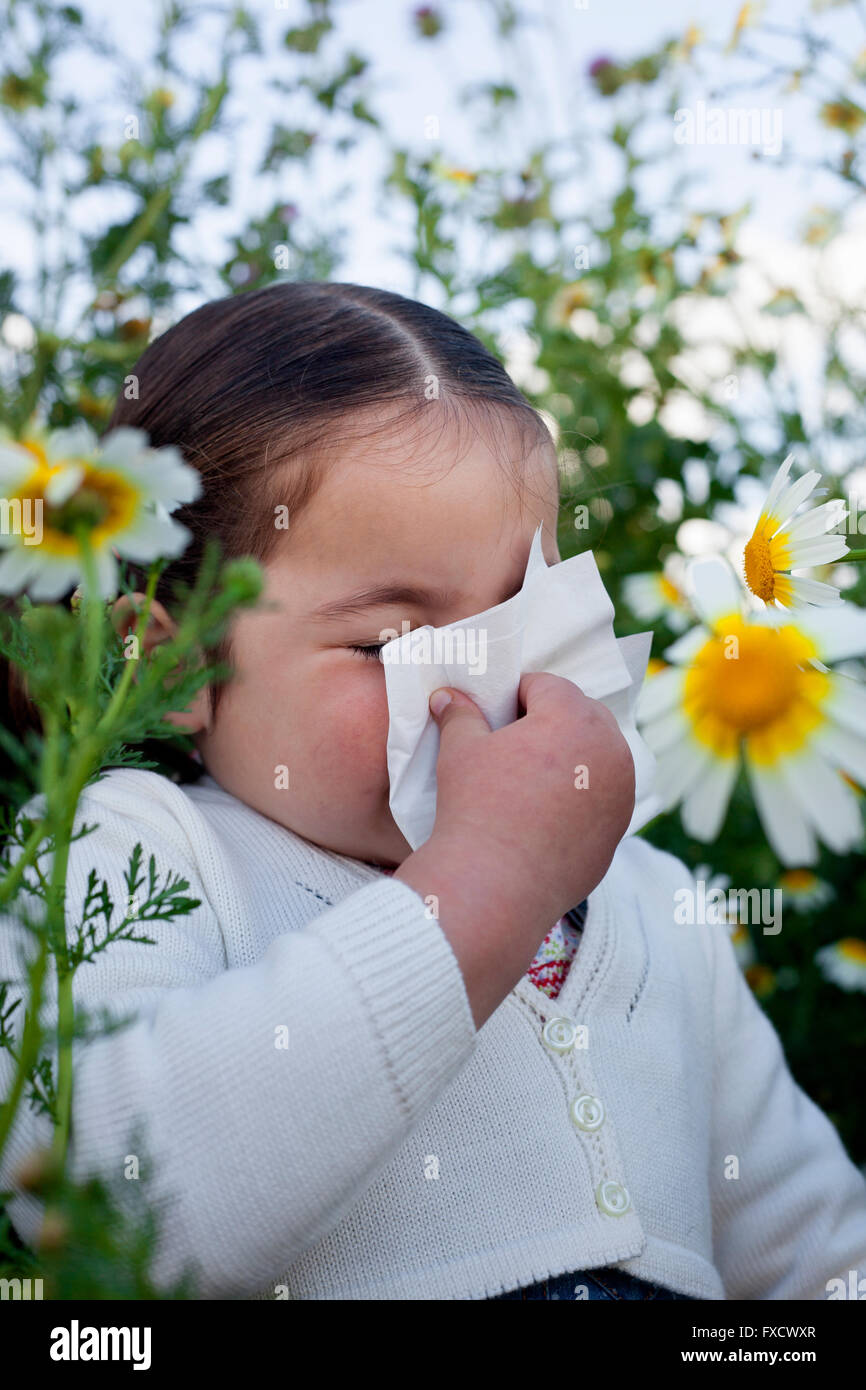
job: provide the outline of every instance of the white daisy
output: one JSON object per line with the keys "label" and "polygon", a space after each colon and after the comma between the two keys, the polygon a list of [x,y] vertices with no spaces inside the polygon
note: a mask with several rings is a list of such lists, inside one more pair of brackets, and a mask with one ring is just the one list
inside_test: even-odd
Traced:
{"label": "white daisy", "polygon": [[636,617],[645,622],[652,623],[662,618],[674,632],[683,632],[694,618],[686,595],[682,587],[681,576],[684,567],[682,555],[667,560],[663,572],[644,572],[628,575],[623,582],[623,594],[626,602]]}
{"label": "white daisy", "polygon": [[643,684],[636,709],[643,736],[657,758],[656,791],[667,810],[682,802],[682,822],[689,834],[706,843],[718,835],[741,764],[745,768],[769,843],[785,866],[801,866],[816,862],[818,839],[840,854],[862,843],[863,830],[858,797],[843,774],[866,786],[866,691],[859,683],[829,670],[823,662],[845,659],[866,650],[866,612],[842,602],[833,608],[800,610],[796,616],[768,609],[744,618],[735,574],[720,556],[692,562],[689,572],[692,602],[705,622],[679,638],[664,654],[673,663]]}
{"label": "white daisy", "polygon": [[795,868],[783,872],[778,879],[777,886],[782,891],[784,901],[799,912],[806,912],[830,902],[836,895],[832,886],[809,869]]}
{"label": "white daisy", "polygon": [[813,469],[794,482],[789,482],[792,454],[781,465],[772,484],[754,531],[745,546],[744,570],[747,587],[761,600],[787,608],[809,604],[836,604],[841,597],[836,586],[790,574],[791,570],[825,565],[844,556],[848,550],[847,542],[840,534],[826,534],[848,516],[848,511],[837,498],[792,519],[797,509],[813,491],[822,476]]}
{"label": "white daisy", "polygon": [[0,488],[6,516],[28,518],[28,535],[21,524],[0,530],[0,547],[7,551],[0,560],[0,593],[8,594],[26,590],[34,601],[54,601],[85,578],[77,529],[85,525],[95,562],[100,597],[107,599],[117,594],[118,581],[117,555],[145,564],[158,556],[177,556],[187,545],[191,533],[168,513],[201,494],[201,480],[175,447],[149,448],[145,432],[123,426],[101,442],[84,421],[67,429],[51,431],[33,424],[21,440],[7,434],[0,439]]}
{"label": "white daisy", "polygon": [[853,937],[847,937],[820,949],[815,955],[815,959],[826,978],[848,991],[861,990],[866,991],[866,941]]}

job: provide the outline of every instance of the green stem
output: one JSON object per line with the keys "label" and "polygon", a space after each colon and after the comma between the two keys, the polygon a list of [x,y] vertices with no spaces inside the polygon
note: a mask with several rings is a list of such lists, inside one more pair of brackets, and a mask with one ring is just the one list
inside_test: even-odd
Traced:
{"label": "green stem", "polygon": [[47,937],[42,936],[39,952],[30,977],[30,995],[16,1071],[12,1086],[0,1113],[0,1161],[18,1110],[26,1081],[38,1057],[42,1033],[39,1018],[49,950]]}
{"label": "green stem", "polygon": [[[108,742],[113,726],[121,710],[136,667],[135,659],[128,659],[123,674],[97,727],[97,732],[104,743]],[[135,628],[136,649],[140,650],[144,632],[146,628],[161,566],[153,565],[149,572],[144,603]]]}
{"label": "green stem", "polygon": [[[42,1036],[40,1017],[44,983],[51,941],[49,917],[40,932],[40,949],[30,977],[30,995],[14,1082],[6,1102],[0,1111],[0,1153],[1,1157],[19,1107],[25,1084],[38,1057]],[[46,716],[46,733],[42,764],[42,784],[49,788],[54,785],[59,758],[59,731],[50,716]],[[52,808],[49,804],[46,816],[29,837],[24,852],[3,884],[4,891],[8,891],[11,881],[16,886],[26,866],[24,859],[33,860],[38,842],[52,826]]]}
{"label": "green stem", "polygon": [[[58,827],[58,848],[53,860],[52,870],[49,923],[56,963],[58,983],[58,1010],[57,1027],[58,1061],[56,1096],[56,1125],[52,1145],[52,1151],[60,1170],[65,1166],[69,1138],[72,1095],[72,1034],[74,1022],[74,1000],[72,990],[74,972],[67,969],[65,961],[66,939],[65,901],[70,839],[78,797],[75,793],[66,804],[62,822]],[[62,969],[57,953],[62,953],[64,959]]]}
{"label": "green stem", "polygon": [[[17,891],[26,868],[38,857],[37,852],[39,845],[46,836],[47,815],[43,815],[34,827],[23,847],[22,852],[10,870],[0,883],[0,908],[13,896]],[[46,713],[45,718],[46,736],[43,743],[40,777],[40,785],[45,788],[55,785],[59,767],[59,737],[52,718]]]}
{"label": "green stem", "polygon": [[189,139],[188,147],[178,159],[172,172],[163,186],[151,195],[141,212],[104,268],[96,284],[96,293],[82,312],[70,336],[70,340],[93,306],[100,293],[114,283],[119,272],[151,232],[162,214],[169,205],[173,194],[187,170],[199,139],[213,126],[228,90],[228,59],[223,64],[219,81],[209,90]]}
{"label": "green stem", "polygon": [[59,788],[60,809],[56,852],[52,865],[50,926],[57,963],[58,981],[56,1123],[52,1149],[58,1168],[65,1167],[70,1130],[73,1081],[73,1038],[75,1011],[73,990],[74,970],[69,969],[66,962],[66,919],[65,914],[66,880],[71,836],[80,793],[98,761],[103,745],[92,735],[99,718],[99,677],[102,665],[104,625],[104,602],[99,591],[97,571],[89,530],[81,527],[78,534],[84,578],[83,593],[85,695],[84,700],[84,727],[86,732]]}
{"label": "green stem", "polygon": [[[84,620],[84,708],[88,728],[95,723],[96,694],[102,654],[102,632],[104,604],[99,593],[95,560],[91,543],[91,533],[85,525],[76,528],[76,534],[84,577],[81,605]],[[88,713],[92,717],[87,720]]]}
{"label": "green stem", "polygon": [[45,822],[44,818],[37,823],[26,841],[21,854],[6,875],[0,882],[0,908],[16,893],[25,871],[37,856],[37,849],[45,835]]}
{"label": "green stem", "polygon": [[114,281],[118,272],[147,237],[169,203],[173,193],[177,176],[151,195],[143,210],[106,265],[97,283],[97,295]]}
{"label": "green stem", "polygon": [[850,550],[842,557],[844,561],[855,560],[857,561],[866,559],[866,549],[858,549],[854,550]]}
{"label": "green stem", "polygon": [[21,384],[18,403],[15,409],[15,417],[22,431],[28,424],[36,410],[49,366],[53,360],[59,345],[59,339],[39,334],[32,368]]}

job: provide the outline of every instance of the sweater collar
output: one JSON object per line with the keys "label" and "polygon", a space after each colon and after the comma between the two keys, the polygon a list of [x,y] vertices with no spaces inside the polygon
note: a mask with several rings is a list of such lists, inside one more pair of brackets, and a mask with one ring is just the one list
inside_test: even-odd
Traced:
{"label": "sweater collar", "polygon": [[196,781],[195,785],[203,787],[238,804],[244,805],[250,813],[260,816],[269,826],[274,827],[293,840],[304,852],[307,859],[322,865],[331,865],[331,873],[327,876],[332,879],[334,871],[345,877],[348,889],[360,883],[381,879],[387,871],[378,866],[326,848],[309,840],[243,802],[219,783],[209,773],[203,773]]}

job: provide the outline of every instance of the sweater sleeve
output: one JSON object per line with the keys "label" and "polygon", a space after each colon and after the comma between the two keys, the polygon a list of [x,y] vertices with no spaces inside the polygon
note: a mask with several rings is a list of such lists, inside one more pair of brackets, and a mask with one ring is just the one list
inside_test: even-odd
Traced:
{"label": "sweater sleeve", "polygon": [[[715,1065],[712,1137],[710,1155],[715,1260],[729,1300],[825,1300],[829,1297],[850,1297],[850,1272],[866,1279],[866,1181],[849,1157],[832,1122],[795,1081],[787,1065],[779,1036],[746,982],[725,927],[705,927],[713,964],[715,1001]],[[734,1169],[730,1158],[738,1159],[739,1176],[725,1176]]]}
{"label": "sweater sleeve", "polygon": [[[196,1278],[199,1298],[243,1297],[263,1291],[344,1218],[472,1055],[477,1037],[462,974],[446,937],[413,888],[386,877],[365,885],[297,930],[277,936],[255,965],[228,969],[222,932],[181,829],[159,808],[122,812],[84,794],[78,812],[99,828],[72,843],[68,876],[67,932],[77,926],[90,868],[96,867],[115,903],[126,905],[125,869],[136,840],[155,858],[158,876],[170,870],[187,879],[200,907],[171,921],[150,921],[138,931],[157,944],[113,943],[75,973],[76,1006],[135,1021],[115,1033],[76,1043],[69,1170],[76,1179],[100,1173],[125,1202],[133,1200],[125,1175],[137,1128],[146,1153],[139,1191],[165,1214],[151,1274],[157,1289],[165,1290],[187,1269]],[[8,1215],[24,1242],[36,1242],[43,1213],[42,1202],[16,1184],[14,1171],[31,1150],[51,1143],[52,1123],[24,1101],[0,1166],[0,1190],[13,1191]],[[0,921],[0,980],[22,980],[24,953],[34,946],[11,916]],[[0,1096],[8,1093],[13,1059],[0,1049]],[[56,1022],[56,986],[52,979],[42,1019],[50,1029]]]}

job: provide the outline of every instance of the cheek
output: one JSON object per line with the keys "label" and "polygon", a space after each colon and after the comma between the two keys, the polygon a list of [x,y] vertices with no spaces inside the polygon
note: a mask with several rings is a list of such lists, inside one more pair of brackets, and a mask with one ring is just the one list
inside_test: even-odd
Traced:
{"label": "cheek", "polygon": [[345,679],[330,682],[321,687],[311,712],[315,711],[317,756],[320,763],[345,776],[348,770],[354,785],[362,785],[377,793],[388,780],[386,750],[389,719],[384,674],[374,668],[346,673]]}

